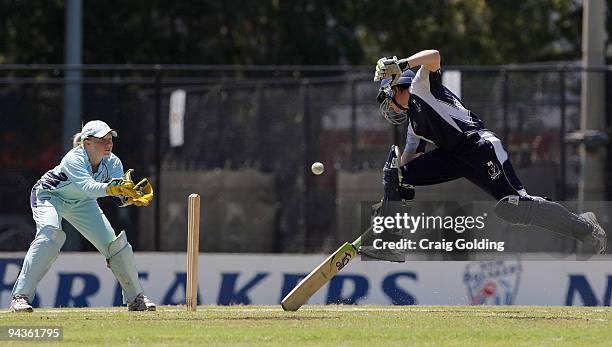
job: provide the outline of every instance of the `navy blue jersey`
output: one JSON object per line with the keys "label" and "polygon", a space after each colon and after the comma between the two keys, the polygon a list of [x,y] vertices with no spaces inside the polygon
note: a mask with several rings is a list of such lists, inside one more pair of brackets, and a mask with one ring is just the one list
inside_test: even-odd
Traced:
{"label": "navy blue jersey", "polygon": [[454,150],[461,146],[468,137],[484,129],[483,123],[480,119],[464,106],[460,99],[442,84],[441,71],[432,72],[421,66],[413,80],[409,90],[411,94],[408,109],[408,128],[405,152],[414,153],[421,150],[425,141],[435,144],[439,148],[447,150]]}

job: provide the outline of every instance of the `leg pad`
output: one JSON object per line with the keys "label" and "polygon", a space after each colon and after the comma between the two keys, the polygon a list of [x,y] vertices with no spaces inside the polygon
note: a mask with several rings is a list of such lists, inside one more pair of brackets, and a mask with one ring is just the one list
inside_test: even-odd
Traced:
{"label": "leg pad", "polygon": [[106,261],[108,261],[109,266],[117,279],[123,290],[125,303],[133,301],[137,295],[142,293],[143,290],[139,280],[132,248],[128,241],[124,231],[121,231],[117,238],[110,243],[108,247],[110,258]]}

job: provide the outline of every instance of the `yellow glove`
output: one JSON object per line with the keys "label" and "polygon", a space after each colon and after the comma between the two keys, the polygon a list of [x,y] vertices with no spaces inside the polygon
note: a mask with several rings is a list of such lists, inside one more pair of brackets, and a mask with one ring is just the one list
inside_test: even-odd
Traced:
{"label": "yellow glove", "polygon": [[131,182],[132,186],[132,191],[128,194],[124,194],[121,196],[117,196],[121,199],[119,207],[125,207],[133,204],[140,207],[143,206],[148,206],[153,199],[153,189],[151,185],[146,178],[142,179],[138,184],[134,185],[131,175],[134,170],[130,169],[124,174],[123,181],[126,182]]}
{"label": "yellow glove", "polygon": [[126,180],[123,178],[114,178],[107,184],[106,191],[107,195],[112,196],[123,198],[126,197],[131,197],[135,198],[140,196],[136,190],[134,190],[134,183],[130,180]]}
{"label": "yellow glove", "polygon": [[[130,169],[125,172],[122,178],[116,178],[112,180],[106,190],[109,195],[118,197],[121,202],[119,203],[119,207],[125,207],[134,204],[137,206],[145,206],[141,200],[144,194],[143,190],[147,182],[140,181],[138,184],[134,185],[134,181],[132,181],[132,173],[135,169]],[[135,203],[134,199],[140,199]],[[152,196],[148,201],[153,200]],[[151,188],[151,193],[153,192],[153,188]]]}
{"label": "yellow glove", "polygon": [[139,197],[135,198],[130,197],[127,199],[129,204],[133,204],[140,207],[144,206],[148,206],[153,199],[154,198],[154,194],[152,186],[149,182],[147,178],[143,178],[135,187],[135,190],[139,193]]}

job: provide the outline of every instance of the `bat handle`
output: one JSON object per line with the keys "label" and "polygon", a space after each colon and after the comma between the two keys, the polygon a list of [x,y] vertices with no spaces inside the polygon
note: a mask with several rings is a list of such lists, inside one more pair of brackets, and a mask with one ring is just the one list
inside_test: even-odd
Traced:
{"label": "bat handle", "polygon": [[362,241],[362,237],[367,234],[371,232],[372,228],[372,226],[370,226],[367,230],[354,241],[351,244],[355,249],[358,253],[360,246],[361,248]]}

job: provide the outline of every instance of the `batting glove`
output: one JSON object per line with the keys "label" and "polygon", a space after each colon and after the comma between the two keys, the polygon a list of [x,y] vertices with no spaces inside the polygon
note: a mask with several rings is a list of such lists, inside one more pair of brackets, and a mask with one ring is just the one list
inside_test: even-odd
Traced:
{"label": "batting glove", "polygon": [[378,81],[389,78],[392,78],[391,86],[395,85],[400,76],[402,72],[402,68],[400,66],[400,62],[396,56],[391,57],[384,57],[378,60],[374,77],[374,81]]}

